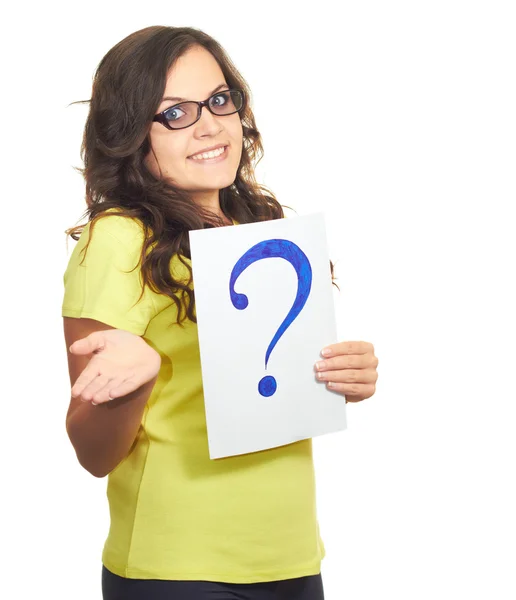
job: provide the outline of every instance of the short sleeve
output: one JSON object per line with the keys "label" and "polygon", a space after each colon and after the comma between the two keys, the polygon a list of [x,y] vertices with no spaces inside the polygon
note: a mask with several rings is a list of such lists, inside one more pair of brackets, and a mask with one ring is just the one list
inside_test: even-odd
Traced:
{"label": "short sleeve", "polygon": [[142,289],[141,264],[138,265],[144,236],[140,235],[138,226],[125,217],[111,216],[98,219],[91,232],[91,241],[85,250],[89,239],[91,222],[86,225],[70,257],[69,262],[63,277],[64,287],[64,296],[62,306],[62,316],[94,319],[116,328],[127,330],[137,335],[143,335],[150,321],[156,314],[153,292],[146,286],[142,299],[138,302]]}

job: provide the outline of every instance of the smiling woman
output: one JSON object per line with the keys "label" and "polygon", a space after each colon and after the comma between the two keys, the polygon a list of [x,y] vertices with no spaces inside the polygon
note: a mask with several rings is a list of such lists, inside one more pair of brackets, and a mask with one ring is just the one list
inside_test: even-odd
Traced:
{"label": "smiling woman", "polygon": [[[93,231],[98,218],[107,217],[113,208],[120,215],[137,220],[145,230],[141,268],[143,281],[169,297],[179,309],[178,323],[186,319],[196,322],[194,290],[169,269],[170,260],[176,255],[190,272],[189,230],[230,224],[234,221],[242,224],[284,218],[283,208],[269,189],[255,180],[254,166],[264,154],[261,139],[249,101],[251,95],[248,85],[220,44],[206,33],[194,28],[154,26],[134,32],[114,46],[101,60],[94,76],[91,100],[83,101],[90,104],[81,150],[86,188],[87,217]],[[191,156],[221,145],[227,146],[226,153],[220,158],[197,160]],[[77,240],[85,226],[69,228],[66,233]],[[183,120],[189,111],[191,115],[187,125],[177,129],[176,121]],[[237,111],[224,109],[231,101]]]}
{"label": "smiling woman", "polygon": [[[164,96],[172,99],[176,93],[180,97],[204,100],[204,107],[192,101],[166,108],[170,100],[163,100],[158,109],[169,126],[178,129],[172,131],[160,122],[154,122],[150,130],[150,143],[152,150],[146,160],[146,165],[157,177],[162,176],[172,181],[184,190],[188,190],[194,202],[217,215],[222,216],[218,191],[233,185],[242,156],[243,130],[238,112],[243,106],[243,100],[238,90],[233,94],[240,99],[236,109],[230,92],[218,92],[217,88],[228,87],[228,83],[216,84],[225,78],[217,61],[212,54],[203,47],[194,46],[178,59],[170,71],[167,81]],[[192,155],[202,154],[216,148],[228,148],[221,156],[198,157],[194,159]],[[214,165],[218,168],[205,169]],[[214,88],[215,92],[209,93]]]}
{"label": "smiling woman", "polygon": [[325,552],[318,525],[311,439],[259,452],[212,461],[209,456],[189,240],[190,230],[283,218],[283,209],[272,193],[255,181],[254,164],[264,151],[249,102],[248,86],[220,45],[208,35],[194,28],[153,26],[135,32],[111,48],[96,69],[81,151],[84,164],[88,223],[66,231],[77,241],[64,276],[65,291],[62,310],[72,392],[66,429],[82,466],[97,477],[107,476],[111,524],[102,555],[102,586],[104,599],[157,600],[168,598],[196,599],[215,598],[323,600],[321,562]]}

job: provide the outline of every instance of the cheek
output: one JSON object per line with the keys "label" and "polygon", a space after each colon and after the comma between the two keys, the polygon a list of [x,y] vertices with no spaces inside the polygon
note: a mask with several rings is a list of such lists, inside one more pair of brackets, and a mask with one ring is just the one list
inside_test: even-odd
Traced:
{"label": "cheek", "polygon": [[[159,165],[164,172],[176,172],[184,169],[184,165],[187,161],[187,149],[180,144],[172,144],[170,140],[161,139],[153,145],[153,148]],[[155,164],[155,158],[151,157],[152,162]]]}
{"label": "cheek", "polygon": [[242,152],[243,140],[243,128],[239,119],[232,128],[229,133],[230,133],[231,140],[234,152],[236,157],[238,157],[238,163],[240,160]]}
{"label": "cheek", "polygon": [[235,125],[235,130],[234,128],[235,134],[235,138],[240,140],[240,143],[243,139],[243,128],[240,119],[238,119]]}
{"label": "cheek", "polygon": [[243,150],[242,147],[242,142],[238,143],[238,147],[235,145],[234,149],[235,153],[235,164],[238,166],[240,164]]}

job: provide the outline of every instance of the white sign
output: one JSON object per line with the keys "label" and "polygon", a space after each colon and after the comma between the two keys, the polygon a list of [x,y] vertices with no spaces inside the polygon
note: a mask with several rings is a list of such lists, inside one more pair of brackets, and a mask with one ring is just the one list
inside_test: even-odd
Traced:
{"label": "white sign", "polygon": [[328,389],[325,383],[316,380],[315,362],[323,359],[320,352],[325,346],[338,342],[324,215],[317,214],[241,225],[189,231],[210,458],[215,459],[258,451],[329,433],[346,429],[345,397]]}

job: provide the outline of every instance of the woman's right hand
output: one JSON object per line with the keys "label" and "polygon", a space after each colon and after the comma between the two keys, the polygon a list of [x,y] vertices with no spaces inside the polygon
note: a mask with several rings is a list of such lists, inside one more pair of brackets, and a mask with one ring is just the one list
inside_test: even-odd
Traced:
{"label": "woman's right hand", "polygon": [[81,401],[91,401],[95,405],[129,394],[157,376],[161,365],[161,356],[139,336],[127,331],[119,329],[109,329],[93,332],[87,336],[74,342],[69,349],[72,354],[81,355],[93,355],[87,366],[78,377],[73,386],[71,392],[72,397],[81,396]]}

